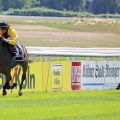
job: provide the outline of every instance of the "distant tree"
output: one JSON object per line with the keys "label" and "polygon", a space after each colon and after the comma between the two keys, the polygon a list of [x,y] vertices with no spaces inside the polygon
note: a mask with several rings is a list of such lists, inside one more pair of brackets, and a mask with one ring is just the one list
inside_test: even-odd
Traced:
{"label": "distant tree", "polygon": [[92,6],[93,0],[86,0],[85,3],[85,10],[88,12],[92,12]]}
{"label": "distant tree", "polygon": [[116,5],[120,7],[120,0],[117,0],[115,1]]}
{"label": "distant tree", "polygon": [[94,13],[98,14],[101,13],[115,13],[116,9],[116,0],[93,0],[92,6],[93,12]]}
{"label": "distant tree", "polygon": [[63,4],[61,3],[65,0],[45,0],[47,1],[43,0],[40,0],[40,6],[45,7],[47,7],[51,9],[55,9],[62,10],[63,8]]}
{"label": "distant tree", "polygon": [[32,0],[32,4],[33,2],[32,7],[40,7],[41,3],[40,0]]}
{"label": "distant tree", "polygon": [[0,0],[0,12],[2,9],[2,0]]}
{"label": "distant tree", "polygon": [[79,7],[81,8],[78,10],[85,11],[86,0],[80,0]]}
{"label": "distant tree", "polygon": [[54,9],[63,10],[79,11],[81,10],[82,11],[86,10],[85,9],[85,1],[87,0],[40,0],[41,6],[42,6]]}
{"label": "distant tree", "polygon": [[[9,0],[1,0],[1,4],[2,8],[3,11],[7,11],[9,8]],[[6,5],[6,3],[7,3],[7,4]]]}
{"label": "distant tree", "polygon": [[22,0],[13,0],[9,2],[9,8],[14,8],[15,9],[19,8],[19,9],[23,7],[24,5],[24,1]]}
{"label": "distant tree", "polygon": [[41,2],[38,2],[41,0],[0,0],[1,2],[2,10],[6,10],[5,11],[9,9],[10,8],[14,8],[15,9],[20,8],[18,9],[25,8],[32,8],[33,6],[37,6],[37,4]]}
{"label": "distant tree", "polygon": [[85,0],[64,0],[64,7],[66,10],[79,11],[84,11],[85,9]]}
{"label": "distant tree", "polygon": [[25,9],[37,7],[46,7],[52,9],[63,10],[80,11],[87,11],[91,13],[91,12],[95,14],[108,13],[120,13],[120,0],[0,0],[0,11],[6,11],[10,9],[8,8],[19,9],[25,8]]}
{"label": "distant tree", "polygon": [[23,5],[24,3],[23,7],[26,8],[31,8],[33,5],[33,0],[23,0]]}
{"label": "distant tree", "polygon": [[120,0],[116,0],[115,2],[116,6],[116,12],[119,13],[120,13]]}

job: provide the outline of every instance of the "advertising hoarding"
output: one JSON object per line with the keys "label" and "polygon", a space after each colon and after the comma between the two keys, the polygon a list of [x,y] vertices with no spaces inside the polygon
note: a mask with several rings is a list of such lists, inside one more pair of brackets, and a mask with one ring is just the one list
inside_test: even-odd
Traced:
{"label": "advertising hoarding", "polygon": [[81,88],[81,62],[72,62],[71,66],[72,64],[71,69],[71,89],[74,90],[80,90]]}
{"label": "advertising hoarding", "polygon": [[[72,82],[73,83],[79,81],[77,82],[81,82],[81,84],[79,84],[79,87],[77,86],[78,88],[82,88],[80,89],[85,90],[89,89],[91,90],[96,89],[100,90],[99,89],[103,90],[101,89],[113,89],[117,87],[117,86],[120,82],[120,61],[98,61],[90,60],[86,61],[88,60],[84,60],[76,63],[82,66],[80,67],[79,65],[79,72],[77,69],[78,66],[74,66],[76,70],[73,71],[73,64],[76,62],[72,62],[71,69],[72,67],[71,72],[71,87],[73,91],[74,89],[72,88],[73,86]],[[74,79],[76,78],[72,76],[76,75],[76,77],[79,73],[80,77],[79,75],[80,78],[78,79]]]}
{"label": "advertising hoarding", "polygon": [[58,90],[62,90],[62,65],[60,64],[53,64],[51,65],[52,77],[52,87],[53,91],[56,90],[54,91]]}

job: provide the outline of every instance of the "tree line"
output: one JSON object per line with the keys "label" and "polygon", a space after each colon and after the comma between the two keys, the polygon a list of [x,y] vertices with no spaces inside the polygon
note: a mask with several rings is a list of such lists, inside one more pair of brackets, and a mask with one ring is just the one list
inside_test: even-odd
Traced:
{"label": "tree line", "polygon": [[96,14],[110,13],[112,14],[116,13],[120,13],[120,0],[0,0],[0,11],[8,11],[10,9],[25,9],[36,8],[45,7],[50,9],[54,9],[59,10],[66,11],[70,10],[68,11],[81,12],[86,12]]}

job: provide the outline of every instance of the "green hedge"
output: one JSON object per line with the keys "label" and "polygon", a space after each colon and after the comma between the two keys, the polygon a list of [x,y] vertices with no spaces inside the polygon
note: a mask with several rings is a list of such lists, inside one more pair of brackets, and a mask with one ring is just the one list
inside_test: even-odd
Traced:
{"label": "green hedge", "polygon": [[102,18],[120,18],[120,14],[100,14],[96,15],[85,12],[80,12],[66,11],[67,10],[62,11],[53,9],[43,8],[32,8],[30,9],[9,9],[8,11],[1,13],[3,14],[10,15],[14,15],[29,16],[47,16],[62,17],[87,17],[91,18],[95,17]]}
{"label": "green hedge", "polygon": [[10,9],[6,12],[3,12],[3,14],[11,15],[15,15],[28,16],[47,16],[62,17],[78,17],[76,16],[83,17],[93,17],[94,15],[84,12],[80,12],[66,11],[67,10],[62,11],[53,9],[43,8],[33,8],[29,9]]}
{"label": "green hedge", "polygon": [[73,16],[77,16],[77,14],[73,12],[62,11],[56,10],[45,8],[34,8],[30,9],[8,9],[10,10],[2,14],[13,15],[18,15],[33,16],[56,16],[60,17]]}

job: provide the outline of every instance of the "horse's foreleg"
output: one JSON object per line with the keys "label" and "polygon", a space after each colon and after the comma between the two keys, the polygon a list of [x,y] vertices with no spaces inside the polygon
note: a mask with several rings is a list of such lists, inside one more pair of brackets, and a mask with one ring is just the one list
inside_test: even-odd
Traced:
{"label": "horse's foreleg", "polygon": [[6,75],[5,73],[6,77],[6,81],[3,87],[2,96],[3,94],[3,96],[7,94],[6,89],[10,89],[10,87],[9,83],[11,79],[11,75],[9,71]]}
{"label": "horse's foreleg", "polygon": [[8,84],[9,84],[7,81],[3,87],[2,95],[5,96],[7,93],[6,89]]}

